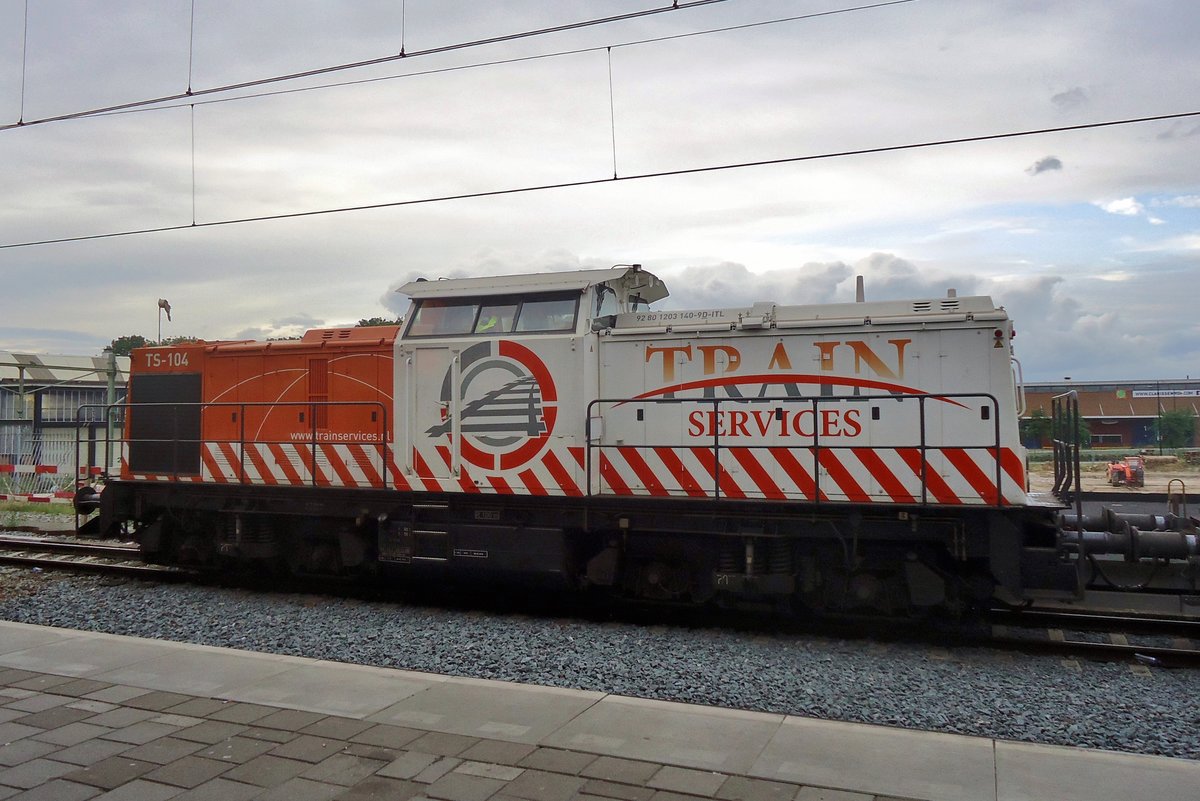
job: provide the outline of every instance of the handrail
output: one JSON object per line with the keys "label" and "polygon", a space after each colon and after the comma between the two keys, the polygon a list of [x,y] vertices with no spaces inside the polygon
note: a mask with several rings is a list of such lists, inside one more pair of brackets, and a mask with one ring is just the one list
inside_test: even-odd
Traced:
{"label": "handrail", "polygon": [[[237,483],[247,483],[246,463],[246,445],[311,445],[307,467],[312,485],[318,485],[318,444],[340,444],[338,439],[323,440],[318,427],[317,409],[363,407],[378,410],[380,414],[376,422],[377,440],[355,441],[345,443],[374,448],[380,459],[380,476],[384,489],[388,486],[388,463],[389,427],[386,403],[377,401],[189,402],[121,402],[113,404],[82,404],[76,411],[77,422],[86,409],[104,409],[105,421],[118,409],[127,413],[140,409],[165,408],[197,408],[201,416],[214,409],[237,409],[238,435],[236,439],[205,437],[201,421],[201,436],[196,439],[178,437],[178,414],[171,419],[176,431],[171,438],[132,438],[125,435],[111,437],[105,431],[102,479],[108,480],[116,445],[172,443],[171,462],[176,469],[161,473],[170,476],[193,476],[197,472],[178,470],[180,444],[203,446],[205,442],[236,446],[238,456]],[[246,410],[252,409],[298,408],[307,411],[309,427],[303,438],[278,439],[246,438]],[[77,485],[85,474],[80,458],[79,426],[76,426],[75,471]],[[127,415],[125,422],[126,428],[131,422]]]}
{"label": "handrail", "polygon": [[[759,404],[791,405],[811,409],[816,421],[821,404],[868,403],[916,401],[919,413],[917,441],[909,445],[836,445],[822,439],[819,425],[814,425],[813,434],[802,447],[813,451],[814,465],[820,465],[821,451],[868,451],[883,447],[914,447],[920,451],[920,505],[927,505],[929,501],[928,451],[948,447],[967,449],[990,449],[996,456],[994,476],[996,491],[994,499],[982,498],[989,505],[999,507],[1004,505],[1002,486],[1003,471],[1001,453],[999,402],[991,393],[915,393],[910,395],[810,396],[770,396],[747,398],[602,398],[591,401],[587,407],[587,420],[585,474],[587,494],[593,495],[594,460],[605,450],[625,448],[692,447],[687,442],[646,442],[611,444],[598,441],[592,430],[594,420],[605,420],[597,408],[602,405],[646,405],[687,404],[711,408],[710,414],[719,414],[723,405],[741,406]],[[926,404],[929,400],[950,401],[960,398],[975,398],[990,402],[991,441],[976,443],[931,444],[928,440]],[[722,468],[721,451],[730,447],[724,444],[719,426],[714,425],[712,438],[713,460],[713,498],[722,498],[721,484]],[[756,450],[780,447],[780,443],[774,441],[746,444],[739,443],[736,447]],[[821,504],[821,470],[814,470],[813,503]]]}
{"label": "handrail", "polygon": [[1051,398],[1051,439],[1053,451],[1054,483],[1052,493],[1066,504],[1074,503],[1076,507],[1076,520],[1082,520],[1081,478],[1080,455],[1081,423],[1077,390],[1072,390]]}

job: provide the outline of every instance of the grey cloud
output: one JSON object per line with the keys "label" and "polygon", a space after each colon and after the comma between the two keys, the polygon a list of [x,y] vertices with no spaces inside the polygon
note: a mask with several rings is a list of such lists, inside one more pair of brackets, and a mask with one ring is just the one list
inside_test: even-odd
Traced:
{"label": "grey cloud", "polygon": [[839,284],[851,275],[850,268],[841,262],[806,264],[799,268],[754,274],[743,264],[732,262],[720,262],[713,264],[688,266],[677,270],[656,271],[673,293],[663,308],[713,308],[747,306],[760,301],[771,301],[793,304],[807,304],[827,302],[833,298]]}
{"label": "grey cloud", "polygon": [[1080,87],[1074,87],[1066,91],[1056,94],[1051,97],[1051,102],[1059,109],[1064,111],[1073,109],[1081,106],[1088,102],[1088,97],[1086,91]]}
{"label": "grey cloud", "polygon": [[1200,124],[1195,124],[1189,121],[1180,120],[1173,123],[1165,130],[1157,135],[1157,140],[1162,141],[1168,141],[1189,138],[1200,134]]}
{"label": "grey cloud", "polygon": [[278,328],[292,326],[319,327],[325,324],[325,320],[303,313],[296,314],[276,319],[271,321],[271,326]]}
{"label": "grey cloud", "polygon": [[265,324],[243,328],[236,333],[230,338],[240,340],[244,339],[263,340],[273,338],[299,336],[309,329],[324,327],[327,321],[305,313],[299,313],[275,319]]}
{"label": "grey cloud", "polygon": [[1043,172],[1055,170],[1062,170],[1063,166],[1062,161],[1055,156],[1046,156],[1027,168],[1026,172],[1031,175],[1037,175]]}
{"label": "grey cloud", "polygon": [[99,353],[109,342],[93,335],[68,329],[25,327],[0,327],[0,349],[20,353],[70,353],[75,354],[85,352]]}

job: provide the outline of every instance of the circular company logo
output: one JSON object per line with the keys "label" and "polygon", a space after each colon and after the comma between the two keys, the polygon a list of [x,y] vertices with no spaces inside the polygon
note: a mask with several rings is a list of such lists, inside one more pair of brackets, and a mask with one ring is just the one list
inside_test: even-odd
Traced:
{"label": "circular company logo", "polygon": [[[530,349],[515,342],[490,340],[473,345],[460,354],[459,418],[460,454],[469,463],[488,470],[507,470],[522,466],[536,457],[548,443],[557,418],[557,394],[553,380],[544,362]],[[442,383],[440,397],[445,409],[449,409],[452,397],[452,370],[448,369]],[[427,434],[452,436],[452,420],[446,417],[439,424],[429,429]]]}

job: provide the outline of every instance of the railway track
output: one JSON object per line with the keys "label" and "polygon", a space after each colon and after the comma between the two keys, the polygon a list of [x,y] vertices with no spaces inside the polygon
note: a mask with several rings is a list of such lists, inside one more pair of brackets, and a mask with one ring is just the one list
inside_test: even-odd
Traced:
{"label": "railway track", "polygon": [[64,571],[147,577],[160,581],[190,578],[193,574],[189,571],[167,566],[146,564],[142,559],[140,549],[135,546],[71,542],[31,536],[9,535],[0,535],[0,564]]}
{"label": "railway track", "polygon": [[1130,615],[1101,612],[1070,612],[1040,609],[995,614],[991,618],[993,643],[1018,650],[1045,652],[1101,660],[1126,660],[1154,667],[1200,667],[1200,619],[1177,616]]}
{"label": "railway track", "polygon": [[[996,610],[988,617],[990,635],[984,638],[991,646],[1033,653],[1049,653],[1065,657],[1138,663],[1153,667],[1200,667],[1200,617],[1112,613],[1101,610],[1078,611],[1040,608],[1008,611]],[[0,564],[52,570],[128,576],[164,581],[193,579],[198,574],[181,568],[144,563],[136,546],[66,541],[33,534],[0,534]]]}

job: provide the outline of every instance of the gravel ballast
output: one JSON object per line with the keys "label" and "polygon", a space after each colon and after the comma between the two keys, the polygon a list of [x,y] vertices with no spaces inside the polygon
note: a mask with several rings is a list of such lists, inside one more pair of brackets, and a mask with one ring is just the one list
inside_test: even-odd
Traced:
{"label": "gravel ballast", "polygon": [[0,568],[0,618],[20,622],[445,674],[591,690],[639,697],[999,738],[1200,759],[1200,671],[1154,669],[1122,663],[1079,662],[972,646],[947,651],[918,643],[886,644],[803,635],[764,635],[736,631],[567,620],[302,595],[286,595],[198,586],[167,586],[83,576],[57,576]]}

